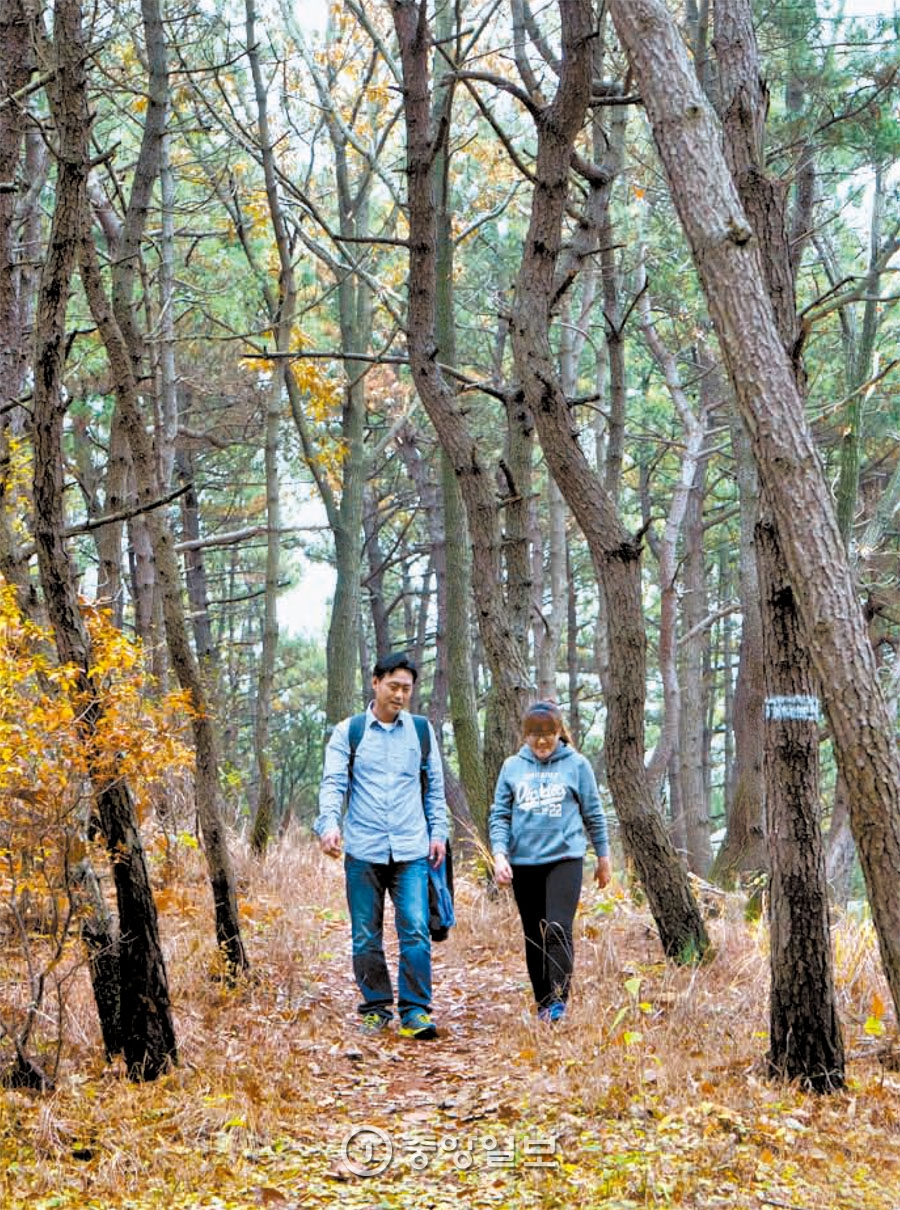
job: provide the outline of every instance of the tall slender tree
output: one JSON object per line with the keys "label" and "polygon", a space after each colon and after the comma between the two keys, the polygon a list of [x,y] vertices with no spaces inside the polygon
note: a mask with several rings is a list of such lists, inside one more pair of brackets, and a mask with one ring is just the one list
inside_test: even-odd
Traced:
{"label": "tall slender tree", "polygon": [[[53,11],[53,43],[46,43],[54,71],[48,92],[59,146],[55,205],[47,255],[42,273],[35,329],[35,380],[33,400],[35,535],[41,581],[61,660],[78,668],[85,696],[97,703],[83,714],[82,724],[88,731],[98,725],[100,705],[92,683],[90,643],[79,606],[72,568],[64,537],[62,425],[66,407],[62,384],[66,344],[66,311],[76,260],[85,235],[91,118],[87,101],[86,46],[79,0],[57,0]],[[157,916],[131,792],[125,778],[96,775],[93,781],[99,816],[112,861],[120,930],[118,999],[124,1056],[131,1077],[153,1080],[178,1059],[167,980],[158,931]]]}
{"label": "tall slender tree", "polygon": [[609,630],[610,661],[605,754],[609,782],[628,851],[639,871],[666,954],[680,960],[697,959],[709,945],[706,930],[683,867],[666,834],[645,770],[643,712],[645,693],[646,645],[640,587],[640,541],[626,531],[610,495],[593,472],[583,452],[551,348],[550,331],[553,303],[559,289],[557,275],[573,148],[590,100],[593,78],[591,44],[592,10],[589,0],[573,0],[560,5],[562,40],[559,85],[554,99],[536,111],[538,146],[530,220],[517,280],[512,326],[513,349],[520,383],[535,421],[548,464],[587,540],[597,578],[602,587]]}
{"label": "tall slender tree", "polygon": [[780,335],[749,224],[722,153],[717,123],[698,84],[671,16],[657,0],[610,0],[610,11],[638,81],[655,140],[696,265],[740,409],[749,430],[761,479],[770,499],[775,526],[832,733],[838,763],[847,784],[854,834],[859,848],[884,967],[896,1008],[900,1011],[900,904],[892,890],[900,874],[900,759],[860,607],[819,460],[807,424],[792,365]]}

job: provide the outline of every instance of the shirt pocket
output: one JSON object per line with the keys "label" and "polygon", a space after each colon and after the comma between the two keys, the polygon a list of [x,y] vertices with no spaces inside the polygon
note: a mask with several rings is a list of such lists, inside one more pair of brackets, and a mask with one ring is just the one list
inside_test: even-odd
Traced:
{"label": "shirt pocket", "polygon": [[412,743],[407,742],[404,746],[398,762],[400,776],[404,784],[418,784],[421,764],[421,751],[415,736]]}

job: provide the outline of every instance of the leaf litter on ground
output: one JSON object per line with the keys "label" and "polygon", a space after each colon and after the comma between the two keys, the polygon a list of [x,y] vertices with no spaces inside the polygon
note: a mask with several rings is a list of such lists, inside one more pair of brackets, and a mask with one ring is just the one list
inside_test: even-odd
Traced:
{"label": "leaf litter on ground", "polygon": [[[341,867],[324,859],[310,841],[291,833],[262,861],[236,850],[253,976],[233,989],[209,977],[216,957],[201,856],[187,845],[164,868],[181,893],[162,898],[161,924],[180,1046],[180,1066],[154,1084],[131,1084],[117,1064],[105,1065],[86,975],[69,989],[66,1048],[56,1089],[43,1096],[11,1089],[0,1091],[0,1205],[6,1210],[240,1210],[344,1205],[356,1209],[404,1207],[635,1207],[787,1207],[793,1210],[899,1210],[900,1200],[900,1077],[879,1059],[885,1038],[866,1030],[876,1004],[885,1031],[895,1029],[870,927],[849,920],[835,924],[837,988],[849,1060],[847,1090],[819,1097],[765,1078],[767,964],[765,926],[745,921],[740,897],[716,899],[713,958],[700,967],[676,968],[662,961],[651,918],[623,880],[605,892],[585,889],[576,929],[576,981],[568,1020],[559,1028],[538,1023],[531,1008],[517,917],[508,893],[492,894],[476,871],[462,868],[457,880],[458,925],[447,942],[434,948],[435,1015],[442,1033],[436,1042],[414,1042],[389,1032],[370,1039],[357,1033]],[[386,930],[389,960],[397,962],[390,918]],[[197,910],[181,910],[188,895]]]}

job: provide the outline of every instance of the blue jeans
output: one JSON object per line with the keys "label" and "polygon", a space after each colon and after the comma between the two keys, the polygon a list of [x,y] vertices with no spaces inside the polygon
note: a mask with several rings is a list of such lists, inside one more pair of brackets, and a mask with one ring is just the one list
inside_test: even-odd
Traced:
{"label": "blue jeans", "polygon": [[398,1008],[401,1020],[414,1010],[429,1011],[431,1000],[431,945],[428,924],[428,858],[407,862],[375,863],[355,858],[347,854],[345,858],[346,893],[351,917],[353,970],[362,998],[358,1011],[364,1015],[375,1012],[389,1018],[393,1008],[393,989],[383,950],[383,925],[385,894],[389,893],[393,903],[399,943]]}

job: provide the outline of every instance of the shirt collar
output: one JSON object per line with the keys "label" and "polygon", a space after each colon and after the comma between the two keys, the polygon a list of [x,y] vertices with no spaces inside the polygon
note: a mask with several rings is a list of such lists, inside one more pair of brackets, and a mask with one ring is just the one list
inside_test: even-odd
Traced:
{"label": "shirt collar", "polygon": [[370,701],[366,709],[367,719],[367,726],[377,726],[382,729],[388,731],[394,729],[398,724],[402,725],[407,717],[409,716],[409,712],[405,710],[400,711],[393,723],[388,724],[384,723],[375,716],[373,708],[374,702]]}

